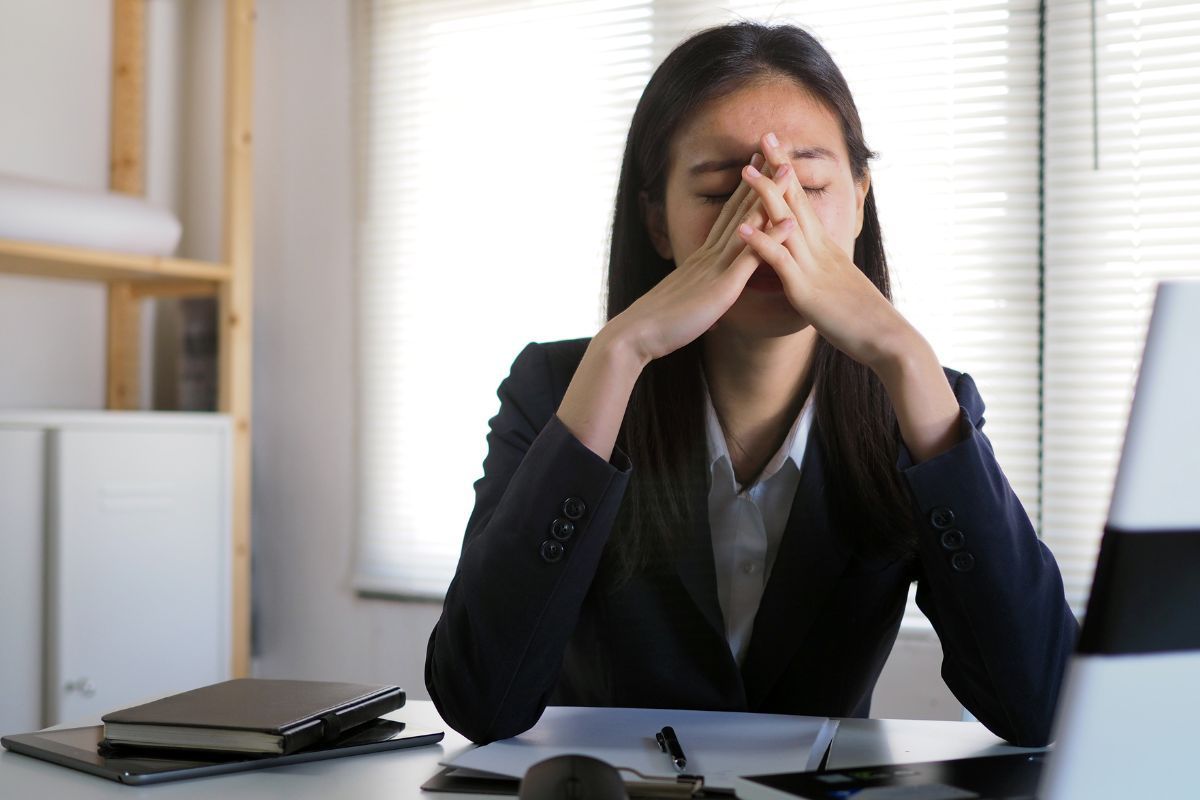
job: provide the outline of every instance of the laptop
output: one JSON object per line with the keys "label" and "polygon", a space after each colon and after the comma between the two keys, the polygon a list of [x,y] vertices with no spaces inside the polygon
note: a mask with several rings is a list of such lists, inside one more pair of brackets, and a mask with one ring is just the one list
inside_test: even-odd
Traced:
{"label": "laptop", "polygon": [[1194,797],[1200,794],[1190,768],[1200,751],[1200,529],[1200,282],[1164,282],[1159,286],[1086,616],[1059,703],[1054,756],[1048,760],[1038,795],[1045,800],[1098,800],[1134,797],[1181,797],[1181,782],[1187,782]]}
{"label": "laptop", "polygon": [[739,778],[737,793],[744,800],[787,800],[791,798],[871,798],[1095,800],[1169,797],[1200,796],[1200,784],[1189,769],[1200,752],[1200,282],[1162,282],[1158,289],[1113,494],[1081,635],[1060,696],[1052,752]]}

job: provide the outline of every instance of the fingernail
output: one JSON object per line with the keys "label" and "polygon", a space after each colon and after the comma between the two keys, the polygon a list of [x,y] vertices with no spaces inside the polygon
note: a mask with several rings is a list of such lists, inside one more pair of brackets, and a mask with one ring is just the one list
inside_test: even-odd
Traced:
{"label": "fingernail", "polygon": [[761,176],[761,173],[756,169],[754,165],[747,165],[746,170],[748,175],[753,178],[757,178]]}
{"label": "fingernail", "polygon": [[753,228],[748,224],[744,223],[738,226],[738,230],[739,234],[745,236],[749,236],[753,233]]}
{"label": "fingernail", "polygon": [[752,157],[750,161],[751,165],[757,168],[762,166],[763,161],[763,157],[761,154],[755,153]]}
{"label": "fingernail", "polygon": [[777,168],[774,176],[778,179],[784,177],[789,173],[791,168],[790,165],[785,163]]}
{"label": "fingernail", "polygon": [[766,140],[768,144],[772,147],[779,147],[779,142],[774,133],[771,132],[766,135]]}

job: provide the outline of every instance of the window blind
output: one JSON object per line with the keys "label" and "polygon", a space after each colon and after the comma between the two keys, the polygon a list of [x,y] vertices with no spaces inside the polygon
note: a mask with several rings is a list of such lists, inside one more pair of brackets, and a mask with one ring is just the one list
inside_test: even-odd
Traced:
{"label": "window blind", "polygon": [[487,421],[499,407],[495,392],[517,353],[530,341],[591,336],[602,324],[603,269],[619,164],[632,109],[653,68],[651,8],[648,0],[591,0],[584,2],[425,0],[369,3],[362,79],[363,189],[360,240],[360,544],[356,583],[361,590],[440,598],[452,577],[486,448]]}
{"label": "window blind", "polygon": [[617,171],[632,109],[653,69],[678,42],[700,28],[738,18],[801,24],[819,37],[842,66],[860,108],[869,144],[881,154],[872,175],[900,307],[934,345],[944,363],[974,375],[989,406],[987,427],[1001,463],[1032,516],[1038,515],[1038,4],[1034,2],[733,2],[722,7],[694,2],[406,2],[372,2],[363,75],[364,189],[361,244],[361,498],[359,588],[409,595],[440,597],[453,572],[484,451],[486,421],[498,407],[494,390],[524,342],[590,335],[602,325],[603,267]]}
{"label": "window blind", "polygon": [[1104,525],[1156,283],[1164,278],[1200,277],[1200,6],[1192,2],[1161,2],[1126,0],[1059,0],[1048,5],[1046,25],[1046,281],[1044,537],[1057,555],[1072,606],[1081,613],[1089,590],[1099,538]]}

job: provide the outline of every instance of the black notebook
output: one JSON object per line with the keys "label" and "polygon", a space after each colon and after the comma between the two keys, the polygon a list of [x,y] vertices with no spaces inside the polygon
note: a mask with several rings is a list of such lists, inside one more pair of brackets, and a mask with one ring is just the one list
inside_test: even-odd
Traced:
{"label": "black notebook", "polygon": [[148,703],[103,715],[105,743],[113,745],[268,754],[288,754],[320,742],[332,742],[350,730],[404,705],[406,695],[399,687],[296,680],[235,679],[170,696]]}

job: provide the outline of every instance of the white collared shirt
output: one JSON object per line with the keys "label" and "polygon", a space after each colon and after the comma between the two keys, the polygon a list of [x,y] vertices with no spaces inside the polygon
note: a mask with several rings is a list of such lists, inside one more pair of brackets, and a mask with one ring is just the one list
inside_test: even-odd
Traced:
{"label": "white collared shirt", "polygon": [[798,484],[812,418],[811,394],[780,447],[753,485],[739,492],[726,440],[705,384],[706,429],[710,469],[708,501],[709,517],[719,599],[729,646],[738,664],[742,664],[765,586],[777,553]]}

